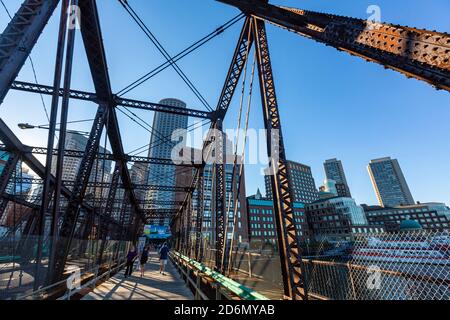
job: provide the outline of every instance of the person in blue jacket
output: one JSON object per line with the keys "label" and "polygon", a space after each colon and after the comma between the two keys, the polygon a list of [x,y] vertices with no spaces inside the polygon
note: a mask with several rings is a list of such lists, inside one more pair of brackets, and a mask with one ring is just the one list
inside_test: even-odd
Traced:
{"label": "person in blue jacket", "polygon": [[160,257],[160,273],[162,273],[162,275],[165,275],[165,268],[167,264],[168,256],[170,250],[167,245],[167,243],[164,243],[159,251]]}

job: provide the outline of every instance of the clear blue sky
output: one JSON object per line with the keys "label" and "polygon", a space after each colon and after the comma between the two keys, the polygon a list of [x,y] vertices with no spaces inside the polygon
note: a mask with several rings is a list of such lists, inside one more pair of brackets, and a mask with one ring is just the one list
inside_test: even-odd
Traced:
{"label": "clear blue sky", "polygon": [[[342,160],[353,195],[359,203],[377,203],[366,168],[370,159],[391,156],[399,160],[414,197],[419,201],[441,201],[450,204],[449,182],[450,93],[435,90],[425,83],[407,79],[401,75],[274,27],[269,26],[268,31],[288,158],[311,166],[318,187],[324,178],[323,160],[336,157]],[[175,54],[238,13],[235,9],[210,0],[181,1],[177,0],[128,0],[171,54]],[[147,71],[165,61],[115,0],[98,0],[112,86],[116,92]],[[179,64],[213,107],[218,98],[240,29],[240,23]],[[450,32],[450,2],[446,0],[423,1],[419,0],[378,0],[383,21],[446,32]],[[45,146],[46,131],[20,131],[15,125],[20,122],[43,124],[47,123],[38,95],[10,92],[0,110],[0,115],[15,131],[22,140],[31,145]],[[156,102],[165,97],[176,97],[186,101],[190,108],[203,108],[172,70],[168,70],[127,96]],[[321,0],[273,0],[277,4],[367,19],[366,8],[374,2],[362,0],[329,1]],[[51,84],[54,64],[58,17],[55,15],[32,53],[40,83]],[[148,143],[150,137],[146,131],[119,115],[126,152]],[[81,41],[78,36],[73,82],[73,89],[93,90]],[[71,104],[70,120],[93,118],[95,105],[74,100]],[[264,185],[259,166],[247,167],[247,193],[251,194]],[[254,128],[262,128],[261,106],[256,95],[250,126]],[[239,101],[234,101],[226,126],[235,127]],[[34,81],[28,63],[19,76],[21,80]],[[21,0],[5,0],[12,13],[18,8]],[[9,19],[0,7],[0,27],[3,31]],[[144,112],[136,112],[151,123],[152,114]],[[88,125],[72,125],[71,129],[90,130]],[[51,102],[46,98],[47,108]]]}

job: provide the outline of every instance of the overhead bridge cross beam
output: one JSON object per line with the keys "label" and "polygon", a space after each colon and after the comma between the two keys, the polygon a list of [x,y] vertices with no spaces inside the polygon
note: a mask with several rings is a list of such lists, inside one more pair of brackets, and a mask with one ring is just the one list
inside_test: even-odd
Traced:
{"label": "overhead bridge cross beam", "polygon": [[[6,193],[2,194],[2,198],[17,204],[33,209],[38,210],[40,207],[36,202],[41,200],[41,198],[35,197],[26,197],[19,195],[14,195]],[[119,222],[114,219],[109,217],[105,217],[105,215],[98,212],[99,211],[93,210],[92,214],[97,217],[101,217],[104,221],[111,222],[113,225],[118,226],[120,225]]]}
{"label": "overhead bridge cross beam", "polygon": [[[182,187],[162,185],[133,184],[131,184],[131,189],[134,190],[155,191],[170,192],[190,192],[193,190],[189,187]],[[24,178],[12,178],[9,180],[18,184],[22,184],[39,185],[44,183],[44,179],[30,178]],[[87,188],[111,188],[111,183],[107,182],[87,182],[86,185]],[[62,183],[64,187],[69,188],[75,187],[77,185],[77,181],[63,180]],[[125,184],[120,184],[118,188],[127,189]],[[137,201],[135,202],[139,204],[141,202]]]}
{"label": "overhead bridge cross beam", "polygon": [[[183,204],[181,201],[159,200],[138,200],[137,203],[143,207],[160,206],[180,206]],[[23,205],[32,205],[40,202],[42,198],[41,196],[26,196],[26,197],[15,195],[4,194],[4,198],[6,198],[9,200],[19,201],[23,201]],[[97,197],[89,197],[89,201],[95,203],[103,203],[109,200],[104,197]],[[123,198],[117,197],[112,203],[119,205],[123,203]],[[14,199],[10,198],[14,196]],[[27,200],[25,203],[25,199]]]}
{"label": "overhead bridge cross beam", "polygon": [[171,217],[177,213],[178,211],[179,210],[171,209],[150,209],[148,210],[143,210],[144,214],[149,218]]}
{"label": "overhead bridge cross beam", "polygon": [[[157,158],[137,156],[125,155],[125,159],[120,159],[126,162],[131,163],[140,163],[144,164],[165,165],[170,166],[191,167],[197,167],[201,164],[187,163],[174,163],[171,159]],[[47,148],[41,147],[37,147],[25,146],[26,150],[23,152],[25,153],[37,155],[47,155]],[[85,154],[85,151],[71,150],[64,150],[64,157],[69,158],[83,158]],[[111,161],[115,161],[119,160],[115,154],[98,153],[96,156],[96,159],[101,160]],[[0,151],[7,151],[12,152],[14,151],[3,145],[0,144]],[[55,149],[51,152],[54,156],[58,156],[58,151],[59,150]]]}
{"label": "overhead bridge cross beam", "polygon": [[216,0],[236,7],[247,14],[251,15],[280,27],[350,54],[382,65],[387,68],[397,71],[409,77],[424,81],[439,89],[450,91],[450,34],[446,33],[419,29],[386,23],[375,23],[365,20],[272,5],[266,0]]}
{"label": "overhead bridge cross beam", "polygon": [[[112,98],[115,105],[130,108],[151,111],[167,113],[181,115],[203,119],[209,119],[211,120],[215,118],[215,114],[212,112],[170,106],[157,103],[122,98],[114,95]],[[53,96],[53,87],[45,85],[31,83],[19,81],[16,81],[12,83],[11,89],[32,93],[35,93]],[[95,93],[76,90],[70,90],[70,98],[73,99],[98,103],[102,102]],[[63,94],[63,89],[60,89],[59,94],[61,97]]]}

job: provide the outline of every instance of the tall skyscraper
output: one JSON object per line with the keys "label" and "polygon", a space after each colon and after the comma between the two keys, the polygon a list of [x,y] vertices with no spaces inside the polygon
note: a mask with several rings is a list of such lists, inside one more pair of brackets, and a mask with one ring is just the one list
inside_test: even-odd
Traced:
{"label": "tall skyscraper", "polygon": [[[318,200],[318,191],[316,187],[315,181],[312,175],[311,167],[292,161],[288,161],[287,166],[289,173],[290,179],[291,179],[290,183],[292,190],[293,201],[295,202],[310,203]],[[272,200],[272,193],[271,176],[267,174],[269,169],[266,169],[265,181],[266,193],[266,197],[270,200]]]}
{"label": "tall skyscraper", "polygon": [[[186,136],[180,136],[176,141],[172,141],[173,134],[177,130],[186,130],[188,123],[188,116],[156,112],[154,117],[153,126],[153,131],[151,137],[148,157],[155,158],[170,159],[175,147],[183,148],[186,144]],[[149,185],[170,186],[176,186],[176,182],[175,167],[164,165],[150,165],[148,169],[148,175],[147,180]],[[175,201],[175,196],[173,192],[156,191],[152,190],[147,193],[147,200],[160,201]],[[181,108],[187,108],[186,104],[181,100],[169,98],[169,99],[160,100],[160,104]],[[169,225],[169,218],[164,221],[160,221],[159,225]],[[169,208],[166,206],[161,206],[161,208]]]}
{"label": "tall skyscraper", "polygon": [[325,160],[324,167],[327,180],[334,180],[336,183],[336,187],[339,197],[346,197],[351,198],[351,194],[346,178],[342,163],[340,160],[335,159]]}
{"label": "tall skyscraper", "polygon": [[387,158],[376,159],[371,161],[368,167],[368,171],[380,205],[384,207],[392,207],[402,205],[414,205],[414,201],[404,176],[397,160],[386,157]]}

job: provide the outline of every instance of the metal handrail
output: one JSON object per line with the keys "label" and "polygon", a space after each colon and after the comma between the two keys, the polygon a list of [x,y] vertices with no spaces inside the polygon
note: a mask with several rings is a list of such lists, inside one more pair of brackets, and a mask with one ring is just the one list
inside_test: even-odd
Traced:
{"label": "metal handrail", "polygon": [[192,280],[190,276],[190,272],[188,270],[187,272],[177,264],[176,265],[177,269],[185,276],[186,280],[186,282],[191,284],[195,289],[195,296],[198,301],[197,296],[199,296],[204,300],[209,300],[209,299],[205,293],[201,290],[199,281],[200,279],[200,272],[197,273],[197,282],[194,282],[194,280]]}
{"label": "metal handrail", "polygon": [[219,273],[214,271],[200,263],[181,254],[177,252],[174,252],[173,255],[189,264],[192,267],[215,280],[215,282],[229,291],[241,298],[247,300],[268,300],[268,298],[263,295],[258,293],[251,289]]}

